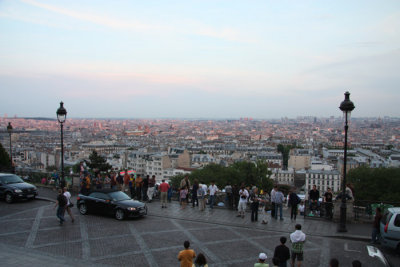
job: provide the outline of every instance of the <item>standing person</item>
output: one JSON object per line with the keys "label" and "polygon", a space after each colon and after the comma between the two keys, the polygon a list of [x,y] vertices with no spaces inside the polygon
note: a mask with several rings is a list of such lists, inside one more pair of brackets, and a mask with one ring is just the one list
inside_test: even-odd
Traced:
{"label": "standing person", "polygon": [[141,200],[142,194],[142,188],[143,180],[140,175],[138,175],[135,181],[136,194],[136,198],[137,200]]}
{"label": "standing person", "polygon": [[271,208],[271,217],[274,218],[275,218],[275,195],[277,191],[278,188],[277,185],[274,185],[273,189],[272,189],[270,194]]}
{"label": "standing person", "polygon": [[81,188],[81,193],[84,195],[88,195],[90,191],[91,184],[90,175],[88,174],[82,179]]}
{"label": "standing person", "polygon": [[228,206],[231,210],[233,206],[233,193],[231,183],[230,185],[229,181],[225,187],[225,192],[227,197],[228,205]]}
{"label": "standing person", "polygon": [[268,264],[264,262],[267,260],[267,255],[264,253],[260,253],[258,258],[258,262],[254,264],[254,267],[269,267],[269,264]]}
{"label": "standing person", "polygon": [[63,191],[62,189],[59,189],[57,199],[54,208],[57,207],[57,214],[56,212],[57,217],[59,220],[60,225],[62,225],[65,220],[64,217],[65,210],[67,203],[67,198],[64,196]]}
{"label": "standing person", "polygon": [[311,191],[309,193],[309,202],[310,200],[309,207],[311,212],[313,209],[313,204],[317,209],[319,205],[319,198],[320,194],[318,190],[316,189],[316,185],[313,185],[313,187]]}
{"label": "standing person", "polygon": [[133,173],[130,177],[128,186],[129,186],[130,197],[133,199],[135,194],[135,181]]}
{"label": "standing person", "polygon": [[73,204],[71,200],[71,195],[69,191],[68,191],[66,187],[64,187],[63,190],[63,194],[67,200],[67,205],[66,203],[65,209],[68,213],[71,219],[72,223],[74,223],[74,215],[73,217],[71,209],[73,206]]}
{"label": "standing person", "polygon": [[190,249],[190,242],[188,241],[184,241],[184,250],[181,250],[178,255],[178,259],[180,262],[180,266],[183,267],[192,267],[193,263],[193,260],[196,256],[194,250]]}
{"label": "standing person", "polygon": [[283,220],[283,209],[282,211],[284,200],[285,202],[285,198],[283,194],[280,189],[280,188],[277,189],[279,190],[275,192],[275,219],[277,219],[278,214],[278,210],[280,214],[280,220]]}
{"label": "standing person", "polygon": [[193,267],[208,267],[207,261],[205,256],[203,255],[205,254],[199,253],[195,260],[195,261],[192,266]]}
{"label": "standing person", "polygon": [[162,182],[159,187],[160,193],[161,207],[163,208],[167,208],[167,195],[170,188],[169,184],[165,182],[164,178],[162,181]]}
{"label": "standing person", "polygon": [[285,244],[287,240],[287,238],[282,236],[280,239],[280,245],[279,245],[275,248],[274,255],[273,257],[278,259],[279,261],[279,267],[287,267],[287,260],[291,259],[290,258],[290,251],[288,247]]}
{"label": "standing person", "polygon": [[111,179],[110,186],[111,184],[111,189],[116,189],[117,184],[116,175],[114,172],[111,174]]}
{"label": "standing person", "polygon": [[187,199],[188,191],[187,186],[183,186],[185,187],[181,188],[180,193],[180,201],[181,209],[185,209],[185,208],[187,204]]}
{"label": "standing person", "polygon": [[117,180],[118,190],[123,191],[123,188],[122,187],[124,182],[123,180],[123,176],[121,175],[120,171],[118,171],[118,175],[116,179]]}
{"label": "standing person", "polygon": [[196,193],[198,200],[199,206],[199,210],[202,211],[206,210],[205,209],[205,195],[206,193],[203,187],[201,186],[203,185],[199,185],[198,187],[197,194]]}
{"label": "standing person", "polygon": [[210,198],[210,208],[212,211],[213,207],[213,206],[215,202],[216,193],[217,193],[219,189],[218,188],[215,184],[215,181],[211,181],[211,184],[208,189],[209,190]]}
{"label": "standing person", "polygon": [[173,186],[170,186],[167,193],[167,201],[170,203],[172,199],[173,191],[174,191],[172,187]]}
{"label": "standing person", "polygon": [[148,181],[148,185],[147,194],[148,200],[151,204],[153,198],[155,186],[156,182],[155,175],[152,175],[151,179],[150,177]]}
{"label": "standing person", "polygon": [[296,224],[295,228],[295,232],[291,233],[290,236],[290,240],[292,244],[291,255],[291,266],[294,266],[296,258],[297,258],[297,266],[300,267],[304,257],[303,256],[303,246],[306,240],[306,236],[301,230],[301,226],[300,224]]}
{"label": "standing person", "polygon": [[301,216],[304,216],[305,206],[303,201],[301,200],[299,207],[299,212]]}
{"label": "standing person", "polygon": [[259,188],[255,187],[250,194],[249,199],[251,210],[251,222],[255,222],[258,221],[258,216],[259,202],[258,193],[258,189]]}
{"label": "standing person", "polygon": [[239,199],[240,199],[239,195],[239,191],[240,189],[237,184],[234,184],[232,188],[232,193],[233,199],[232,208],[235,210],[239,209],[238,208]]}
{"label": "standing person", "polygon": [[204,198],[204,202],[206,205],[207,201],[208,189],[207,185],[203,182],[201,182],[201,185],[205,193]]}
{"label": "standing person", "polygon": [[98,189],[98,190],[102,188],[102,178],[100,173],[98,173],[95,179],[96,189]]}
{"label": "standing person", "polygon": [[144,179],[143,177],[142,190],[142,200],[144,201],[148,201],[148,187],[149,179],[150,179],[149,175],[145,175],[147,176]]}
{"label": "standing person", "polygon": [[248,191],[245,188],[244,183],[243,185],[242,183],[241,188],[239,191],[239,198],[238,209],[238,213],[237,217],[242,217],[243,219],[245,214],[247,203],[247,202],[249,195]]}
{"label": "standing person", "polygon": [[290,207],[291,205],[291,221],[292,219],[296,220],[297,213],[298,211],[298,204],[300,203],[300,199],[298,195],[295,193],[295,189],[292,189],[289,195],[289,202],[288,200]]}
{"label": "standing person", "polygon": [[107,174],[104,180],[104,188],[109,189],[111,188],[111,179],[110,174]]}
{"label": "standing person", "polygon": [[327,192],[324,195],[324,199],[326,215],[327,218],[332,219],[333,215],[332,211],[333,207],[333,195],[331,191],[331,188],[327,188]]}
{"label": "standing person", "polygon": [[128,171],[126,168],[125,173],[123,177],[123,181],[122,190],[124,193],[128,193],[127,192],[129,188],[130,174],[129,176]]}
{"label": "standing person", "polygon": [[371,244],[375,244],[379,242],[380,234],[380,222],[382,218],[381,208],[379,207],[376,208],[376,213],[374,219],[372,231],[372,235]]}
{"label": "standing person", "polygon": [[[180,187],[181,188],[182,188],[186,186],[188,190],[191,188],[191,185],[188,175],[184,175],[186,176],[181,180]],[[186,200],[188,204],[189,201],[189,198],[187,196]]]}
{"label": "standing person", "polygon": [[194,208],[196,205],[199,206],[199,202],[197,192],[199,188],[199,183],[197,179],[194,179],[192,190],[192,207]]}

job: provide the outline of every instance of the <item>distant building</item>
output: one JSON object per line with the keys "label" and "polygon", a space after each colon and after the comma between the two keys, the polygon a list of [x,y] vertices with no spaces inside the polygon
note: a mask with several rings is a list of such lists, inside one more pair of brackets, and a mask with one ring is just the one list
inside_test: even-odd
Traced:
{"label": "distant building", "polygon": [[293,168],[294,170],[309,169],[311,166],[311,161],[312,151],[308,149],[291,149],[289,155],[288,164],[288,168]]}
{"label": "distant building", "polygon": [[306,172],[305,183],[305,194],[308,195],[308,193],[312,188],[313,185],[316,185],[317,188],[320,192],[321,197],[323,195],[322,194],[326,192],[328,187],[329,187],[333,190],[332,191],[336,193],[340,191],[341,189],[341,176],[339,172],[340,171],[334,170],[329,171],[315,170],[309,170]]}

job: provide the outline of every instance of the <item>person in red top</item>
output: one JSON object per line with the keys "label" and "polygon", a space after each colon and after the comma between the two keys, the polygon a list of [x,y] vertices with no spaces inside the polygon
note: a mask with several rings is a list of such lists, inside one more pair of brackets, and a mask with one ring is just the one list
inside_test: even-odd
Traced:
{"label": "person in red top", "polygon": [[168,183],[167,184],[163,178],[162,182],[159,187],[160,193],[161,191],[160,196],[162,208],[167,208],[167,196],[168,190],[170,187]]}
{"label": "person in red top", "polygon": [[189,241],[185,241],[184,243],[184,247],[185,249],[179,252],[178,257],[179,262],[180,260],[180,266],[183,267],[192,267],[193,263],[193,260],[196,256],[194,250],[189,248],[190,247],[190,243]]}
{"label": "person in red top", "polygon": [[125,170],[124,178],[124,182],[122,186],[122,192],[125,192],[125,190],[128,190],[129,186],[129,181],[131,178],[128,173],[128,170]]}

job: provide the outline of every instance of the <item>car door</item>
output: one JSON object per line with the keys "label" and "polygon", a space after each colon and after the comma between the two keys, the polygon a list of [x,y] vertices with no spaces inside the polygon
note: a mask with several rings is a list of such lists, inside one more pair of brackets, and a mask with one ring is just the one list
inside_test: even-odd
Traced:
{"label": "car door", "polygon": [[393,240],[397,242],[398,245],[400,242],[400,214],[395,214],[392,219],[393,223],[394,224],[390,225],[390,232],[392,239]]}
{"label": "car door", "polygon": [[108,213],[109,206],[108,208],[109,196],[108,198],[107,194],[100,192],[94,192],[91,194],[90,195],[92,199],[92,211],[97,213],[106,214]]}
{"label": "car door", "polygon": [[2,177],[0,177],[0,197],[3,198],[4,196],[5,189],[4,182],[4,178]]}

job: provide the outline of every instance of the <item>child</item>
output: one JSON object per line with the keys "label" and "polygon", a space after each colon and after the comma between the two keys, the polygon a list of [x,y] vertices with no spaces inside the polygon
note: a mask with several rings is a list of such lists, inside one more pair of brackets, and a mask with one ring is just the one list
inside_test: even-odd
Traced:
{"label": "child", "polygon": [[273,257],[279,260],[279,267],[286,267],[287,265],[287,260],[291,259],[290,258],[290,251],[289,249],[285,244],[287,240],[287,238],[282,236],[280,239],[280,243],[282,243],[276,247],[274,252],[274,256]]}
{"label": "child", "polygon": [[196,256],[195,252],[191,249],[189,249],[190,245],[190,243],[189,241],[185,241],[184,243],[184,247],[185,249],[180,251],[178,255],[178,259],[180,262],[180,266],[183,267],[191,267],[193,264],[193,260]]}
{"label": "child", "polygon": [[303,260],[303,245],[306,239],[306,235],[301,231],[301,226],[302,225],[298,224],[295,227],[296,231],[291,234],[290,235],[290,240],[292,244],[291,262],[291,266],[294,266],[296,258],[297,258],[297,266],[300,267]]}
{"label": "child", "polygon": [[299,211],[301,216],[304,216],[304,212],[305,208],[304,203],[302,200],[299,206]]}
{"label": "child", "polygon": [[184,209],[186,206],[187,202],[186,200],[188,192],[187,186],[186,186],[182,187],[182,188],[180,192],[180,199],[181,209]]}

